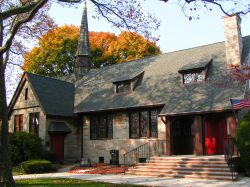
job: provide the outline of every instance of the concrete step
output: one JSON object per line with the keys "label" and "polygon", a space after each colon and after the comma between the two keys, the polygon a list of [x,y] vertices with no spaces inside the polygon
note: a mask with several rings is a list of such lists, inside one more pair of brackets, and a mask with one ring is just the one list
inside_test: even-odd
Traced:
{"label": "concrete step", "polygon": [[188,164],[186,163],[191,164],[191,163],[194,164],[214,164],[219,165],[217,164],[222,165],[226,165],[228,164],[224,161],[211,161],[195,160],[191,161],[175,160],[148,160],[147,163],[173,163],[184,164]]}
{"label": "concrete step", "polygon": [[133,168],[129,168],[129,170],[125,174],[140,175],[160,177],[175,177],[190,178],[209,179],[228,180],[232,180],[232,174],[226,162],[225,161],[223,156],[214,156],[210,157],[206,156],[204,157],[186,156],[188,157],[182,156],[173,156],[169,157],[169,156],[163,157],[155,156],[150,158],[146,163],[141,163],[137,165],[137,166]]}
{"label": "concrete step", "polygon": [[180,165],[170,166],[156,165],[158,166],[152,165],[139,165],[134,168],[138,169],[142,169],[157,170],[161,170],[165,169],[170,170],[187,170],[204,171],[223,171],[230,172],[230,169],[227,167],[208,167],[202,166],[204,167],[200,166],[199,167],[191,166],[184,166]]}
{"label": "concrete step", "polygon": [[198,167],[213,168],[213,167],[218,168],[228,168],[228,165],[226,164],[215,164],[211,163],[207,164],[199,163],[181,163],[171,162],[167,163],[159,162],[148,162],[146,163],[139,163],[138,166],[154,166],[171,167],[176,167],[180,166],[187,167]]}
{"label": "concrete step", "polygon": [[217,175],[202,175],[198,173],[199,174],[184,174],[180,173],[176,174],[175,172],[175,174],[156,172],[158,173],[141,172],[137,172],[136,174],[132,172],[126,172],[126,174],[136,175],[145,176],[159,177],[174,178],[186,178],[203,179],[220,180],[227,180],[231,181],[232,180],[232,176],[230,175],[223,176]]}
{"label": "concrete step", "polygon": [[208,176],[206,175],[227,176],[231,176],[231,172],[227,171],[204,171],[188,170],[177,170],[168,169],[154,170],[154,171],[149,169],[135,168],[131,168],[127,171],[129,172],[137,174],[138,173],[145,173],[160,174],[158,173],[167,174],[184,174],[189,175],[194,174],[199,175],[203,175]]}

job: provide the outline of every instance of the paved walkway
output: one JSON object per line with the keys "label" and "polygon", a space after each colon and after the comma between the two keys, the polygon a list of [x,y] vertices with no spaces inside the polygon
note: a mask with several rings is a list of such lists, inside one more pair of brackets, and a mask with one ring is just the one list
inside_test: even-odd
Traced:
{"label": "paved walkway", "polygon": [[110,175],[88,174],[74,174],[66,173],[61,173],[39,174],[26,175],[14,176],[15,181],[16,180],[22,179],[41,178],[71,178],[84,180],[88,180],[101,182],[116,183],[133,184],[137,185],[158,186],[181,187],[235,187],[250,187],[250,178],[243,178],[238,181],[234,182],[228,181],[203,180],[182,179],[172,178],[168,178],[146,177],[141,176],[123,175]]}

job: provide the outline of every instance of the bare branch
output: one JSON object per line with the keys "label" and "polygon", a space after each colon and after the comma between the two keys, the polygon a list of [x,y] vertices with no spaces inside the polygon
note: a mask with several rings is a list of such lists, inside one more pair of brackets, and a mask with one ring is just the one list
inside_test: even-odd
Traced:
{"label": "bare branch", "polygon": [[2,54],[6,52],[10,47],[16,34],[18,30],[22,24],[27,22],[31,20],[32,20],[32,19],[40,8],[49,0],[40,0],[39,3],[38,2],[34,8],[33,6],[33,8],[30,12],[27,17],[22,19],[23,20],[18,20],[18,21],[14,23],[10,33],[9,38],[8,38],[3,46],[3,47],[0,48],[0,54]]}
{"label": "bare branch", "polygon": [[1,15],[3,19],[4,20],[12,16],[20,14],[26,13],[30,11],[38,4],[43,1],[48,1],[46,0],[38,0],[40,1],[30,3],[26,5],[19,7],[11,8],[8,10],[4,12],[0,13],[0,17]]}

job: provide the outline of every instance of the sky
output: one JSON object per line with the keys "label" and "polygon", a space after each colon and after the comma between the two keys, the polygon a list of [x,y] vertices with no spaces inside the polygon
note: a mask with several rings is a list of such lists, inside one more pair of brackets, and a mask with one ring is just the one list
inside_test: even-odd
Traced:
{"label": "sky", "polygon": [[[158,0],[145,0],[143,4],[143,10],[152,14],[159,20],[161,21],[161,25],[158,30],[154,32],[154,36],[159,36],[159,40],[157,43],[163,53],[165,53],[180,50],[209,44],[217,42],[224,41],[224,37],[223,24],[221,18],[223,15],[221,11],[214,7],[212,11],[205,12],[205,9],[200,9],[197,11],[200,15],[200,19],[196,19],[191,21],[185,15],[178,4],[172,2],[176,2],[179,0],[172,0],[167,3],[161,2]],[[62,6],[57,3],[53,3],[49,14],[59,26],[66,24],[72,24],[78,26],[80,25],[83,8],[83,4],[77,4],[73,7]],[[102,19],[98,20],[93,18],[95,15],[92,5],[88,2],[88,17],[89,29],[90,31],[105,32],[111,32],[119,34],[120,30],[112,27],[106,20]],[[18,82],[15,78],[23,72],[19,68],[15,67],[10,70],[11,75],[7,81],[7,92],[8,102],[10,101]],[[242,22],[241,27],[243,36],[250,35],[250,13],[246,16],[242,17]]]}
{"label": "sky", "polygon": [[[143,4],[144,11],[149,12],[154,15],[157,19],[161,21],[161,25],[158,30],[154,32],[155,36],[159,36],[159,40],[157,44],[161,49],[163,53],[185,49],[208,44],[217,42],[224,41],[224,37],[223,24],[221,18],[223,14],[218,8],[212,7],[213,10],[205,12],[205,9],[201,9],[197,11],[200,15],[201,18],[190,21],[185,15],[178,4],[173,2],[177,1],[171,1],[167,3],[161,2],[157,0],[146,0]],[[77,7],[70,8],[68,7],[62,7],[61,5],[54,3],[50,11],[50,16],[54,18],[55,22],[60,26],[66,24],[80,25],[82,12],[83,4],[78,4]],[[95,15],[92,5],[88,2],[88,22],[90,31],[108,32],[112,32],[119,34],[120,30],[112,27],[106,20],[102,19],[98,20],[91,17]],[[241,27],[243,36],[250,35],[250,13],[249,15],[242,17],[242,22]]]}

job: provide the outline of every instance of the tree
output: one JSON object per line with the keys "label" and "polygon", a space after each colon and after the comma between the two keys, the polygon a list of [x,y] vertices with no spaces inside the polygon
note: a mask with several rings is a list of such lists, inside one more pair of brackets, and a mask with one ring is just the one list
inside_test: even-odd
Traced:
{"label": "tree", "polygon": [[[34,47],[31,51],[25,54],[25,61],[22,68],[26,71],[48,76],[54,77],[63,75],[73,73],[75,58],[79,36],[79,31],[78,27],[71,25],[66,25],[50,31],[41,37],[38,47]],[[98,67],[106,65],[118,63],[154,55],[159,54],[160,50],[153,41],[151,42],[140,35],[136,33],[124,31],[117,37],[115,34],[107,32],[90,32],[91,60],[93,67]]]}
{"label": "tree", "polygon": [[121,62],[133,60],[143,58],[143,57],[155,55],[160,53],[160,49],[156,46],[155,42],[152,42],[148,40],[140,35],[134,32],[129,32],[125,31],[120,34],[117,38],[110,46],[108,53],[113,56],[114,60],[119,63]]}
{"label": "tree", "polygon": [[239,150],[241,158],[241,166],[244,168],[247,175],[248,176],[250,176],[250,156],[249,158],[250,150],[250,111],[248,111],[244,116],[240,123],[238,128],[237,131],[237,136],[236,140],[237,146]]}
{"label": "tree", "polygon": [[[5,76],[7,63],[9,63],[9,57],[11,49],[15,45],[15,40],[25,24],[31,23],[35,16],[50,0],[0,0],[0,107],[0,157],[0,187],[5,186],[15,186],[14,180],[13,180],[9,154],[8,133],[8,112],[6,98]],[[100,1],[94,0],[88,0],[95,5],[96,11],[99,15],[104,17],[115,26],[120,28],[125,27],[131,30],[138,30],[148,36],[150,36],[150,30],[158,29],[159,22],[150,15],[143,15],[140,3],[136,0],[129,0],[125,1],[119,0],[104,0]],[[80,2],[80,0],[58,0],[58,1],[70,3],[76,2]]]}
{"label": "tree", "polygon": [[[245,15],[249,13],[250,11],[250,5],[249,0],[200,0],[176,0],[176,1],[179,5],[184,13],[184,15],[188,17],[189,19],[190,20],[195,19],[199,19],[200,17],[200,11],[201,9],[206,12],[207,11],[212,11],[215,7],[220,9],[225,15],[230,16],[237,14],[240,15]],[[159,0],[166,3],[170,1],[168,0]]]}

